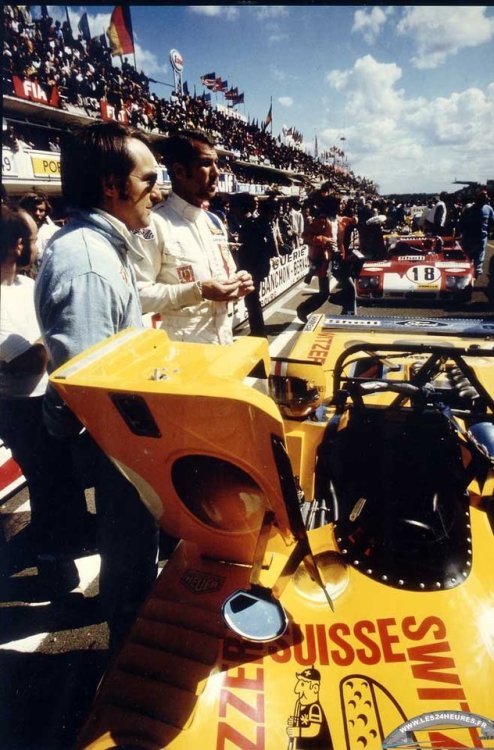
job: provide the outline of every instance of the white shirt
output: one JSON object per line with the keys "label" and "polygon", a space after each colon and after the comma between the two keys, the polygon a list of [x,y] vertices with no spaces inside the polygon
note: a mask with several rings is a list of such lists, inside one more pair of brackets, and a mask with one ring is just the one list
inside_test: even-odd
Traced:
{"label": "white shirt", "polygon": [[58,231],[59,227],[47,216],[45,220],[38,228],[38,246],[37,261],[39,262],[42,258],[45,249],[49,241],[53,235]]}
{"label": "white shirt", "polygon": [[34,303],[34,280],[25,276],[18,275],[14,283],[9,285],[5,284],[0,285],[0,397],[14,398],[43,395],[47,387],[48,379],[46,372],[42,375],[22,375],[3,372],[2,363],[9,363],[17,357],[29,350],[32,345],[41,338],[41,334],[36,315]]}
{"label": "white shirt", "polygon": [[136,234],[131,257],[135,270],[143,312],[161,313],[161,326],[173,340],[184,340],[192,342],[228,344],[232,342],[232,304],[203,300],[197,282],[212,279],[225,280],[235,274],[236,268],[228,246],[226,229],[217,217],[202,209],[188,203],[172,192],[168,199],[154,208],[149,230],[144,230]]}
{"label": "white shirt", "polygon": [[297,247],[303,243],[302,239],[302,235],[304,230],[304,219],[301,211],[291,208],[289,214],[292,230],[294,231],[296,242]]}

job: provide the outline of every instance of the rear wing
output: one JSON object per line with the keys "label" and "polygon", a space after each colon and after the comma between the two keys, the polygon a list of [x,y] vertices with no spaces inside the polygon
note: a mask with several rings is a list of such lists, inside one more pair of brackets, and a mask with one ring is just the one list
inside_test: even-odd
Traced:
{"label": "rear wing", "polygon": [[487,339],[494,336],[494,320],[485,319],[455,318],[411,318],[396,316],[385,317],[341,316],[336,316],[325,315],[322,321],[321,328],[324,330],[386,333],[413,334],[476,338]]}

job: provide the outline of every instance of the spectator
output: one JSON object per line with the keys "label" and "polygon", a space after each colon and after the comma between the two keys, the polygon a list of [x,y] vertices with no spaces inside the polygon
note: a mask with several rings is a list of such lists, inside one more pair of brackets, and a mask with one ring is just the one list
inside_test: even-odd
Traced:
{"label": "spectator", "polygon": [[248,271],[252,277],[254,289],[245,299],[250,329],[250,336],[266,336],[266,331],[260,299],[260,289],[262,281],[267,277],[270,271],[270,259],[278,256],[277,245],[274,238],[273,227],[277,209],[276,202],[271,199],[261,201],[259,207],[259,215],[255,217],[256,199],[248,193],[239,193],[231,197],[231,210],[237,217],[239,229],[239,235],[238,266]]}
{"label": "spectator", "polygon": [[292,240],[294,248],[300,247],[303,243],[304,221],[301,204],[299,200],[294,198],[289,201],[289,219],[293,234]]}
{"label": "spectator", "polygon": [[34,148],[34,144],[30,141],[25,140],[22,135],[18,135],[16,139],[16,146],[15,151],[29,151]]}
{"label": "spectator", "polygon": [[459,231],[461,235],[461,242],[463,249],[468,257],[473,261],[475,269],[475,278],[477,278],[482,274],[485,257],[487,241],[490,232],[494,227],[494,211],[490,203],[488,192],[485,188],[480,188],[477,192],[473,203],[465,208],[459,220]]}
{"label": "spectator", "polygon": [[171,180],[172,192],[166,201],[155,208],[152,236],[138,235],[132,255],[144,312],[161,313],[161,325],[172,339],[211,343],[227,344],[232,342],[232,313],[230,303],[253,290],[251,275],[242,270],[237,271],[229,249],[226,228],[218,217],[201,207],[215,196],[219,172],[217,165],[218,157],[211,140],[201,132],[186,130],[166,141],[162,148],[162,155]]}
{"label": "spectator", "polygon": [[[304,223],[304,231],[306,226],[306,225],[310,223],[315,217],[314,213],[314,206],[310,200],[305,200],[302,206],[302,215]],[[303,239],[303,233],[302,235],[302,241]]]}
{"label": "spectator", "polygon": [[19,202],[19,206],[29,213],[36,223],[38,230],[38,253],[35,261],[36,269],[40,266],[42,257],[47,244],[58,228],[50,218],[52,208],[47,196],[44,193],[32,191],[23,195]]}
{"label": "spectator", "polygon": [[447,193],[443,192],[438,196],[436,196],[434,204],[431,209],[427,214],[425,218],[424,229],[426,233],[442,236],[445,234],[445,230],[447,215],[446,201],[447,197]]}
{"label": "spectator", "polygon": [[452,202],[448,210],[446,228],[447,235],[456,236],[459,234],[459,224],[462,213],[464,207],[461,201],[458,197],[455,197]]}
{"label": "spectator", "polygon": [[316,310],[328,300],[330,279],[330,263],[337,249],[338,229],[337,213],[339,208],[339,198],[331,195],[319,200],[318,215],[306,228],[303,236],[309,247],[308,255],[313,275],[317,276],[319,289],[318,293],[308,296],[297,308],[297,317],[305,323],[308,319],[308,315]]}
{"label": "spectator", "polygon": [[55,152],[60,152],[60,137],[55,135],[48,139],[48,147],[50,151]]}
{"label": "spectator", "polygon": [[[153,201],[159,199],[156,163],[145,136],[122,125],[110,122],[90,124],[69,135],[63,145],[61,155],[62,190],[66,203],[70,208],[68,221],[47,248],[43,264],[36,281],[35,295],[37,312],[50,359],[50,369],[55,369],[86,348],[127,327],[142,325],[142,315],[133,271],[128,255],[131,239],[130,231],[146,227],[149,223]],[[100,596],[110,631],[110,646],[112,650],[118,646],[155,578],[158,537],[156,524],[134,488],[94,442],[53,389],[49,386],[45,400],[44,418],[52,434],[73,441],[75,451],[92,469],[101,548]]]}
{"label": "spectator", "polygon": [[226,226],[227,224],[228,201],[223,198],[216,195],[211,202],[210,202],[208,207],[210,211],[217,215]]}
{"label": "spectator", "polygon": [[[348,168],[343,172],[335,165],[316,161],[299,147],[280,143],[269,133],[253,123],[246,123],[213,109],[200,97],[183,96],[175,93],[166,101],[149,92],[149,80],[143,73],[136,70],[125,59],[121,69],[113,67],[110,50],[96,37],[86,44],[80,38],[74,39],[69,24],[65,21],[61,26],[48,17],[35,20],[26,25],[24,6],[12,6],[12,13],[4,14],[4,66],[9,76],[16,75],[23,77],[33,73],[50,96],[53,91],[60,95],[59,106],[66,108],[67,102],[91,115],[99,115],[100,102],[104,100],[127,112],[133,125],[170,135],[184,128],[202,129],[210,133],[221,145],[235,153],[238,158],[304,174],[308,188],[311,179],[322,179],[327,182],[330,190],[359,188],[368,192],[375,192],[375,186],[370,181],[356,177]],[[344,152],[336,148],[334,155],[344,160]],[[4,86],[10,85],[12,94],[12,81],[5,80]],[[242,170],[236,166],[236,171],[241,174]]]}
{"label": "spectator", "polygon": [[360,250],[366,258],[373,259],[382,259],[386,253],[386,248],[383,233],[383,226],[386,221],[386,217],[379,213],[379,205],[378,201],[367,201],[357,209],[357,229],[359,236],[359,246]]}
{"label": "spectator", "polygon": [[51,436],[44,427],[42,415],[43,398],[48,381],[46,371],[47,354],[42,342],[34,305],[34,281],[18,271],[29,268],[36,254],[37,226],[27,212],[2,205],[1,210],[0,254],[1,272],[0,321],[0,437],[9,448],[27,480],[31,507],[30,540],[36,559],[41,596],[53,599],[74,589],[80,582],[73,555],[84,550],[90,528],[84,490],[76,483],[69,446]]}
{"label": "spectator", "polygon": [[396,223],[398,227],[405,225],[406,221],[406,215],[405,208],[403,203],[397,203],[395,211],[395,217]]}
{"label": "spectator", "polygon": [[15,152],[19,151],[18,140],[17,135],[13,126],[4,127],[4,129],[2,136],[2,146]]}
{"label": "spectator", "polygon": [[281,201],[278,205],[278,220],[277,220],[280,236],[281,244],[285,252],[282,254],[289,254],[288,249],[291,253],[296,246],[296,239],[295,232],[290,215],[290,204],[286,201]]}
{"label": "spectator", "polygon": [[358,272],[363,254],[351,246],[352,234],[357,222],[350,208],[337,216],[338,225],[337,238],[337,251],[333,254],[332,267],[332,273],[338,282],[342,307],[341,314],[350,315],[355,315],[357,311],[356,300],[355,278]]}

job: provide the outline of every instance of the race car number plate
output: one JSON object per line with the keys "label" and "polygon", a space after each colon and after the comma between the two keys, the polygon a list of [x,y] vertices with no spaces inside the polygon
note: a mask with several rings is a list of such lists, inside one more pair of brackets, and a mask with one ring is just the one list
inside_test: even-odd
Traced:
{"label": "race car number plate", "polygon": [[407,280],[416,285],[422,287],[424,286],[436,288],[440,285],[441,274],[440,270],[431,265],[417,265],[407,269],[406,276]]}

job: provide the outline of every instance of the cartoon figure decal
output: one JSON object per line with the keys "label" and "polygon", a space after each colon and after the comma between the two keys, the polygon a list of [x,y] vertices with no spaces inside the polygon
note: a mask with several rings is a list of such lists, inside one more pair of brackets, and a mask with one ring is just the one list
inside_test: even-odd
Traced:
{"label": "cartoon figure decal", "polygon": [[328,723],[319,699],[321,676],[320,672],[312,666],[296,674],[297,680],[294,691],[298,697],[295,705],[294,714],[289,717],[286,729],[289,739],[288,750],[333,750],[333,746]]}

